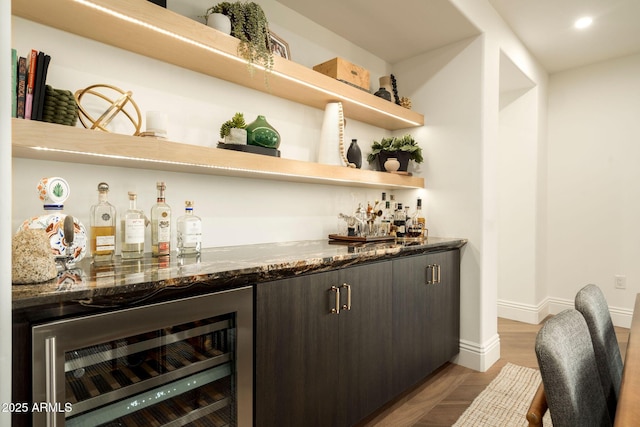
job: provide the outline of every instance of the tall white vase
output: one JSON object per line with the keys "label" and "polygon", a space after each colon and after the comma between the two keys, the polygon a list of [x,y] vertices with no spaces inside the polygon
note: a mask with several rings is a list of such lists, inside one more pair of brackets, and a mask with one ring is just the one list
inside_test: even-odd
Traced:
{"label": "tall white vase", "polygon": [[342,106],[341,102],[329,102],[325,108],[323,122],[320,137],[320,143],[318,149],[318,163],[333,165],[343,165],[340,142],[341,131],[343,130],[343,123]]}

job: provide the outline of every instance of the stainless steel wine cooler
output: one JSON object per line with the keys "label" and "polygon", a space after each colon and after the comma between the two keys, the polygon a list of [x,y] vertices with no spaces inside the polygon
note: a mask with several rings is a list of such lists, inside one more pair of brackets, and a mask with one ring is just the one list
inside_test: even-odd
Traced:
{"label": "stainless steel wine cooler", "polygon": [[252,398],[253,392],[253,300],[251,287],[240,289],[59,321],[33,327],[33,403],[43,410],[33,413],[33,425],[60,426],[248,426],[253,424]]}

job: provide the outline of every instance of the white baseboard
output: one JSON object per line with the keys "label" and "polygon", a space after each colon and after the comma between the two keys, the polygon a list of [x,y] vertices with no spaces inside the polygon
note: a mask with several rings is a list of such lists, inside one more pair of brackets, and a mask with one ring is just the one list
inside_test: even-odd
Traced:
{"label": "white baseboard", "polygon": [[[566,309],[574,307],[574,301],[555,298],[547,298],[538,305],[531,305],[502,300],[498,300],[498,317],[504,318],[531,324],[539,324],[549,315],[555,315]],[[451,362],[477,371],[484,372],[490,368],[500,357],[500,339],[498,334],[481,344],[460,339],[460,352]],[[629,328],[632,320],[633,310],[609,307],[613,324],[620,327]]]}
{"label": "white baseboard", "polygon": [[460,352],[451,362],[477,371],[484,372],[490,368],[500,357],[500,342],[499,335],[497,334],[483,344],[480,344],[464,340],[460,340]]}
{"label": "white baseboard", "polygon": [[[537,305],[531,305],[503,300],[498,300],[498,315],[499,317],[531,324],[539,324],[543,319],[549,315],[555,315],[566,309],[574,307],[574,301],[570,300],[555,298],[547,298]],[[633,310],[609,307],[609,309],[614,326],[630,328]]]}

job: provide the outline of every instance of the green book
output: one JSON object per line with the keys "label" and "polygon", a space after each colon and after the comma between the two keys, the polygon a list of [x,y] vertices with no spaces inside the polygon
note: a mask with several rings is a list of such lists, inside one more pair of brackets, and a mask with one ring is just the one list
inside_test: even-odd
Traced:
{"label": "green book", "polygon": [[16,49],[12,49],[12,66],[11,70],[12,80],[12,84],[11,88],[12,92],[12,117],[17,117],[17,72],[18,60],[17,53]]}

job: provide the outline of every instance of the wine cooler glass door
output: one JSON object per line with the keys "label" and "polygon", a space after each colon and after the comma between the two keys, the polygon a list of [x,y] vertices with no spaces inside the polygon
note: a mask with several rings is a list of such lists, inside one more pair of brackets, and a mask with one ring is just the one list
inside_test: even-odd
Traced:
{"label": "wine cooler glass door", "polygon": [[77,426],[200,425],[221,426],[252,425],[252,387],[252,292],[250,288],[243,289],[41,325],[33,328],[34,360],[34,404],[39,402],[44,411],[34,413],[34,424]]}

